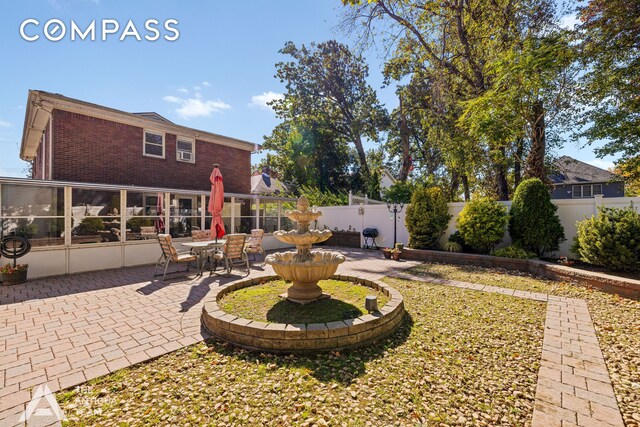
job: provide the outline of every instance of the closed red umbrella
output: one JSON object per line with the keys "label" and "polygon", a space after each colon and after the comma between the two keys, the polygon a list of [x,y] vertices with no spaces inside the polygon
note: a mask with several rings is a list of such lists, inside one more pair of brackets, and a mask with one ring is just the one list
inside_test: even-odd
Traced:
{"label": "closed red umbrella", "polygon": [[155,229],[157,233],[164,233],[165,229],[163,216],[164,194],[160,192],[157,195],[157,199],[156,212],[158,217],[154,222]]}
{"label": "closed red umbrella", "polygon": [[223,237],[225,233],[224,223],[221,216],[224,203],[224,193],[223,178],[218,166],[218,164],[214,164],[214,168],[210,176],[211,188],[211,192],[208,207],[208,212],[212,213],[211,234],[211,238],[215,239]]}

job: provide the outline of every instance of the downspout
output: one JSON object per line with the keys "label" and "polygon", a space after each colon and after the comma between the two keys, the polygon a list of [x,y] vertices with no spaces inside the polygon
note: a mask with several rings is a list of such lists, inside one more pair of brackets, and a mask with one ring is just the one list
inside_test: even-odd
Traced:
{"label": "downspout", "polygon": [[46,162],[46,156],[47,152],[46,147],[47,140],[46,136],[46,132],[44,129],[42,133],[41,148],[42,148],[41,153],[42,160],[41,161],[42,173],[41,178],[42,180],[46,180],[46,172],[45,168]]}
{"label": "downspout", "polygon": [[52,174],[52,164],[53,142],[53,114],[51,114],[49,124],[49,174],[48,179],[51,180],[53,179]]}

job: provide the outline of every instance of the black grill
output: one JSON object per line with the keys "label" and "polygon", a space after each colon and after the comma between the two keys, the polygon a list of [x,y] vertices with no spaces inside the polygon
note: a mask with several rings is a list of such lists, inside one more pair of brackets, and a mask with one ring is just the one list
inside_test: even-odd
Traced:
{"label": "black grill", "polygon": [[367,228],[363,229],[362,234],[364,238],[364,243],[363,248],[366,249],[378,249],[378,247],[375,241],[375,239],[378,235],[378,230],[375,228]]}
{"label": "black grill", "polygon": [[369,237],[374,238],[378,236],[378,230],[375,228],[365,228],[362,232],[363,237]]}

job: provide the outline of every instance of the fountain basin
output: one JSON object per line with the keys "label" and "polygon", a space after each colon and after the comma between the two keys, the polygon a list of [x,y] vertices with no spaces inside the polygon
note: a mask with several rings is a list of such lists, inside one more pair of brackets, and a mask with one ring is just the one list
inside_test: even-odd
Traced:
{"label": "fountain basin", "polygon": [[296,245],[310,245],[326,241],[331,237],[332,233],[330,230],[310,230],[300,235],[296,230],[291,231],[278,231],[273,234],[280,241]]}
{"label": "fountain basin", "polygon": [[260,352],[314,354],[320,352],[343,350],[365,346],[393,334],[403,324],[405,313],[402,295],[386,283],[356,277],[337,275],[331,279],[351,281],[379,290],[391,299],[378,311],[355,318],[335,322],[302,324],[266,323],[237,317],[222,310],[219,303],[224,296],[233,291],[273,280],[278,280],[279,276],[267,276],[250,279],[243,279],[217,287],[211,300],[205,302],[201,318],[203,326],[215,336],[237,346]]}
{"label": "fountain basin", "polygon": [[285,279],[293,282],[292,286],[288,289],[287,293],[282,296],[293,302],[304,304],[310,303],[330,296],[323,293],[317,282],[330,277],[335,274],[339,264],[345,262],[345,257],[338,253],[332,252],[316,251],[311,253],[311,259],[308,261],[299,261],[295,259],[296,252],[284,252],[268,255],[265,261],[272,266],[276,274]]}

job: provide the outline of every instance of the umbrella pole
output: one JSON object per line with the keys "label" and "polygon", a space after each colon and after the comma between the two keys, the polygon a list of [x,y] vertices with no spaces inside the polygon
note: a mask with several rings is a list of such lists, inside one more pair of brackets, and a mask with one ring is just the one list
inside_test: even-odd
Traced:
{"label": "umbrella pole", "polygon": [[[217,234],[217,229],[215,229],[215,242],[216,244],[218,239]],[[213,165],[214,169],[215,169],[219,168],[219,164],[216,163]],[[212,214],[212,224],[215,228],[214,222],[215,224],[213,213]],[[214,199],[214,204],[215,202],[215,196],[216,188],[214,185],[214,193],[213,191]]]}

